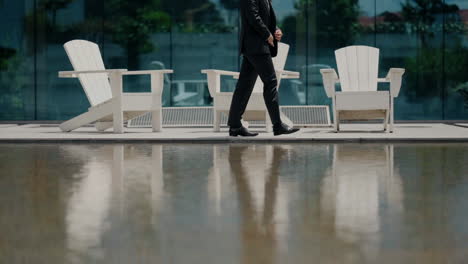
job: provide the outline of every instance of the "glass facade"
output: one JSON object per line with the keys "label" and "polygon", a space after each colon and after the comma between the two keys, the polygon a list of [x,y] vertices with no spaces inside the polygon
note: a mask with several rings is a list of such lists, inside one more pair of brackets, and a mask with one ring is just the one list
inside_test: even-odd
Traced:
{"label": "glass facade", "polygon": [[[239,27],[238,0],[17,0],[0,0],[0,120],[65,120],[85,111],[90,106],[78,81],[71,79],[58,79],[57,71],[72,69],[62,45],[71,39],[86,39],[99,44],[107,68],[124,68],[136,70],[171,68],[175,73],[165,79],[163,101],[164,106],[206,106],[212,103],[207,89],[206,78],[199,70],[210,68],[238,71],[239,67],[238,41]],[[319,69],[331,67],[336,68],[334,50],[344,46],[358,44],[374,46],[380,49],[380,77],[384,76],[390,67],[406,68],[402,90],[396,102],[396,120],[468,120],[468,1],[460,0],[335,0],[273,0],[279,23],[285,35],[283,41],[291,45],[286,69],[301,72],[300,80],[282,80],[280,98],[282,105],[316,105],[331,104],[323,89]],[[149,77],[125,77],[125,91],[149,91]],[[222,89],[233,90],[236,81],[225,77]],[[384,85],[378,89],[387,89]]]}

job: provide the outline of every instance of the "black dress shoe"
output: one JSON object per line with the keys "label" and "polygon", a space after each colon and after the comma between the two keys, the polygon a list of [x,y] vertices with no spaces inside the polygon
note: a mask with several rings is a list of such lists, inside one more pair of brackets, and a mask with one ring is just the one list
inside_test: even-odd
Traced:
{"label": "black dress shoe", "polygon": [[291,128],[286,125],[282,123],[281,124],[277,126],[275,125],[273,128],[274,136],[277,136],[285,134],[291,134],[299,131],[299,129],[297,128]]}
{"label": "black dress shoe", "polygon": [[248,131],[248,129],[242,126],[243,127],[237,128],[230,128],[229,131],[229,135],[235,137],[239,136],[246,137],[253,137],[258,135],[258,133],[253,133]]}

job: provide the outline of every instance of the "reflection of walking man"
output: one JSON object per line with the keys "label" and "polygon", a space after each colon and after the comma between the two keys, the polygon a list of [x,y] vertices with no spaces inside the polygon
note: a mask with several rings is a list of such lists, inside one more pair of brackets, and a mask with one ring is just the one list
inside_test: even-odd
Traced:
{"label": "reflection of walking man", "polygon": [[[263,149],[253,149],[247,146],[229,146],[228,159],[237,193],[242,222],[241,229],[241,234],[243,249],[243,264],[271,263],[275,263],[278,247],[278,243],[281,239],[278,236],[278,226],[275,221],[279,212],[277,210],[278,199],[283,197],[278,197],[280,186],[279,175],[280,167],[280,163],[284,158],[285,150],[278,146],[274,146],[272,150],[267,147]],[[266,160],[264,172],[256,175],[248,175],[252,170],[245,161],[251,162],[253,157],[260,159],[255,161],[255,166],[263,166],[256,161]],[[265,181],[259,184],[255,184],[256,178],[265,176]],[[264,197],[258,197],[257,195],[262,192],[262,188],[264,191]],[[271,159],[265,158],[271,153],[272,155]],[[281,225],[288,225],[284,221]]]}
{"label": "reflection of walking man", "polygon": [[272,58],[276,56],[278,51],[278,41],[280,41],[282,36],[282,32],[276,25],[276,19],[274,11],[271,4],[271,0],[240,0],[240,11],[242,23],[240,38],[240,51],[243,57],[239,80],[235,91],[233,97],[230,110],[228,124],[230,128],[229,132],[230,136],[255,136],[259,134],[249,132],[241,123],[241,119],[249,100],[258,76],[260,77],[264,84],[264,100],[273,125],[274,135],[288,134],[293,133],[298,131],[298,129],[289,128],[281,122],[277,88],[278,84]]}

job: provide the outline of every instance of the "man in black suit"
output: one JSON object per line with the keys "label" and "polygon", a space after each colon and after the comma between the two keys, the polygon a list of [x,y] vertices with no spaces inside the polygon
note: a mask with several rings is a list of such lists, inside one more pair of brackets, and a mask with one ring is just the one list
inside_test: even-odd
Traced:
{"label": "man in black suit", "polygon": [[280,117],[280,113],[277,88],[278,84],[272,58],[276,56],[278,51],[278,42],[282,37],[282,32],[276,25],[276,17],[271,4],[271,0],[240,0],[240,12],[242,24],[240,38],[240,52],[243,56],[243,60],[239,78],[233,97],[230,110],[228,124],[230,128],[229,132],[230,136],[255,136],[259,134],[249,132],[241,123],[241,119],[259,75],[264,84],[264,100],[273,125],[274,135],[289,134],[299,131],[299,129],[290,128],[283,124]]}

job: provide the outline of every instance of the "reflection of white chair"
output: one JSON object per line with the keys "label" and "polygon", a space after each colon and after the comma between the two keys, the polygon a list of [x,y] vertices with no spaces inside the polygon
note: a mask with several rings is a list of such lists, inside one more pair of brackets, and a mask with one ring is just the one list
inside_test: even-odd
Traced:
{"label": "reflection of white chair", "polygon": [[[100,148],[91,148],[87,146],[65,146],[62,150],[67,152],[66,156],[85,161],[84,169],[80,170],[79,181],[74,184],[72,194],[67,202],[66,219],[67,244],[77,256],[99,250],[102,246],[104,235],[108,228],[120,229],[117,222],[128,212],[124,212],[129,198],[124,195],[131,193],[131,199],[149,199],[147,203],[151,208],[151,225],[157,225],[164,204],[163,153],[162,145],[152,145],[151,150],[151,156],[147,156],[144,152],[133,152],[131,148],[123,145],[113,145]],[[136,186],[149,186],[150,194],[128,192]],[[95,252],[99,254],[103,252]]]}
{"label": "reflection of white chair", "polygon": [[387,211],[401,212],[402,202],[402,191],[401,180],[398,174],[394,173],[394,158],[392,145],[381,146],[369,145],[335,145],[332,170],[331,176],[325,177],[321,192],[321,209],[326,214],[334,215],[334,224],[338,238],[350,243],[357,243],[367,251],[368,257],[375,257],[381,230],[380,207],[385,206]]}
{"label": "reflection of white chair", "polygon": [[[213,97],[214,117],[214,131],[220,131],[221,113],[228,113],[232,99],[233,93],[231,92],[221,92],[221,75],[232,76],[237,79],[240,72],[235,72],[209,69],[207,70],[202,70],[202,73],[207,74],[209,93]],[[266,130],[271,132],[271,121],[265,106],[263,95],[263,82],[258,78],[245,112],[243,116],[243,120],[265,120],[266,124]],[[299,73],[287,71],[284,70],[289,50],[289,45],[283,43],[279,43],[278,50],[278,55],[273,60],[274,66],[277,74],[278,88],[281,81],[281,79],[295,79],[299,78]],[[289,123],[287,117],[282,114],[282,119]]]}
{"label": "reflection of white chair", "polygon": [[[99,131],[103,131],[113,126],[115,133],[123,133],[123,125],[124,121],[140,115],[146,112],[153,112],[153,117],[152,121],[153,131],[161,131],[162,113],[161,99],[164,82],[164,74],[174,72],[170,70],[130,71],[119,69],[106,70],[104,66],[100,51],[97,44],[83,40],[73,40],[64,45],[65,49],[75,71],[58,72],[60,77],[71,78],[78,78],[84,90],[91,105],[87,112],[65,122],[60,125],[61,130],[68,132],[90,123],[96,122],[96,127]],[[124,93],[122,89],[122,77],[125,75],[151,75],[151,93]]]}
{"label": "reflection of white chair", "polygon": [[221,202],[225,195],[224,190],[229,188],[226,186],[227,182],[224,176],[229,174],[229,165],[228,160],[226,156],[224,145],[214,144],[213,147],[213,165],[210,171],[209,175],[209,179],[207,187],[207,192],[211,200],[215,203],[216,211],[216,215],[221,215]]}
{"label": "reflection of white chair", "polygon": [[[322,69],[323,82],[327,96],[332,98],[333,104],[335,131],[340,129],[339,124],[340,120],[384,119],[384,129],[393,133],[394,115],[394,98],[398,96],[401,87],[402,79],[405,70],[400,68],[391,68],[386,78],[378,79],[379,49],[365,46],[351,46],[335,51],[339,75],[339,79],[334,69]],[[390,91],[377,91],[377,86],[378,82],[385,82],[390,83]],[[342,91],[336,93],[335,88],[335,83],[340,83]]]}
{"label": "reflection of white chair", "polygon": [[67,203],[66,214],[66,219],[67,245],[75,252],[82,254],[98,249],[102,242],[102,236],[105,229],[105,221],[108,216],[111,205],[112,196],[113,176],[106,163],[98,158],[89,156],[90,149],[86,146],[67,146],[62,148],[71,154],[68,154],[75,159],[80,159],[86,161],[84,168],[79,172],[83,174],[76,178],[81,180],[73,185],[74,189]]}

